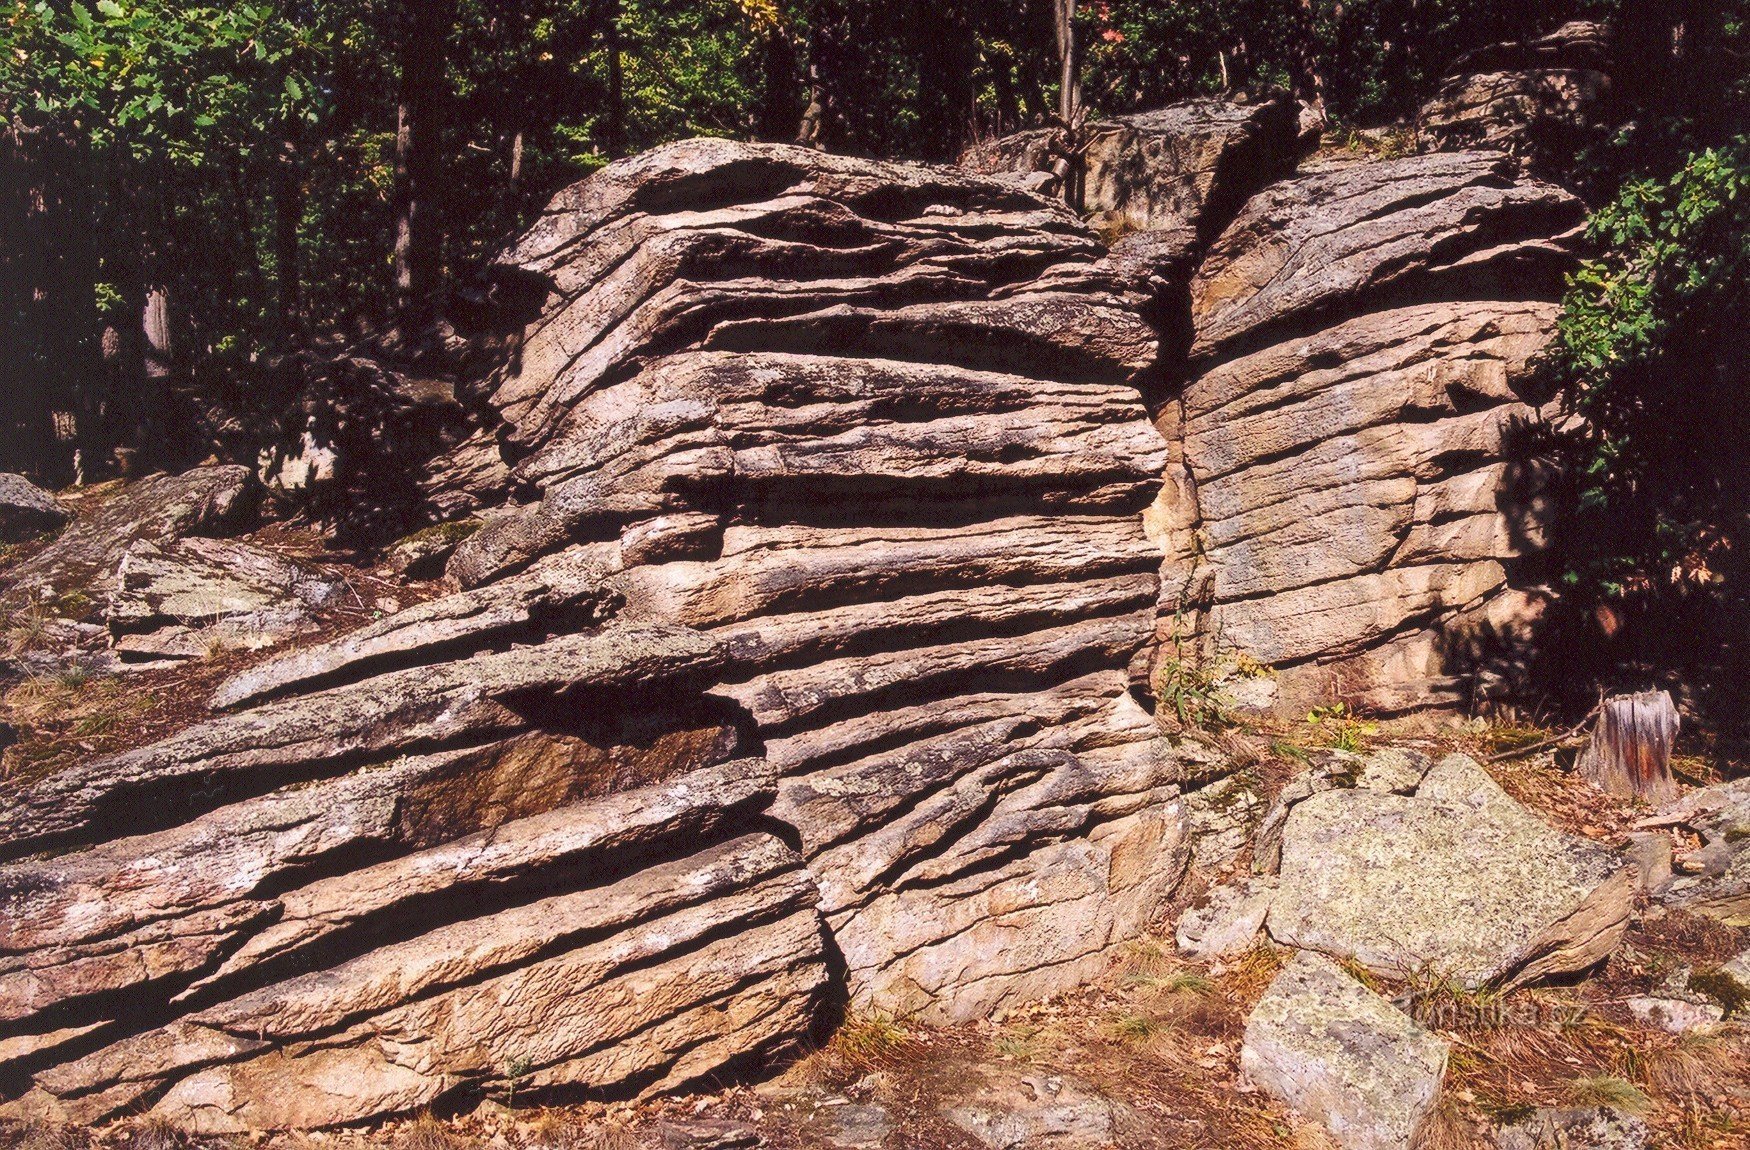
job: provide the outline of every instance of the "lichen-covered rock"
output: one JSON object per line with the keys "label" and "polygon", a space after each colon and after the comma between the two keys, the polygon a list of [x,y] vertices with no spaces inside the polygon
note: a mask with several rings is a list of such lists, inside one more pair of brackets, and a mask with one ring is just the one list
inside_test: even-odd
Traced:
{"label": "lichen-covered rock", "polygon": [[333,604],[343,592],[342,584],[299,563],[238,541],[190,538],[159,545],[147,540],[138,541],[125,553],[118,567],[106,617],[113,647],[125,659],[136,661],[199,658],[221,649],[261,649],[313,627],[313,611]]}
{"label": "lichen-covered rock", "polygon": [[[1276,98],[1251,105],[1206,98],[1088,124],[1078,145],[1077,177],[1083,205],[1097,228],[1114,235],[1133,231],[1185,229],[1207,240],[1255,189],[1291,170],[1298,152],[1298,116],[1291,100]],[[961,166],[983,173],[1052,173],[1064,161],[1065,139],[1061,130],[1037,128],[973,146],[960,158]],[[1059,191],[1061,181],[1055,174],[1046,190]]]}
{"label": "lichen-covered rock", "polygon": [[1266,926],[1277,941],[1357,961],[1375,971],[1402,977],[1423,972],[1472,986],[1510,984],[1586,969],[1609,955],[1625,932],[1636,881],[1629,861],[1605,847],[1556,831],[1510,798],[1473,760],[1455,754],[1432,766],[1410,797],[1359,788],[1324,790],[1292,806],[1283,829],[1279,887]]}
{"label": "lichen-covered rock", "polygon": [[1651,1132],[1640,1118],[1606,1107],[1564,1109],[1541,1108],[1525,1118],[1507,1125],[1496,1135],[1497,1150],[1645,1150],[1651,1143]]}
{"label": "lichen-covered rock", "polygon": [[1546,476],[1523,450],[1538,396],[1526,392],[1529,364],[1551,337],[1580,203],[1557,187],[1518,178],[1508,157],[1471,151],[1368,162],[1324,161],[1257,194],[1211,247],[1191,285],[1192,355],[1183,391],[1159,420],[1169,438],[1183,444],[1166,487],[1160,519],[1179,526],[1169,589],[1177,615],[1206,640],[1277,668],[1278,706],[1301,709],[1333,693],[1384,709],[1463,697],[1505,669],[1537,618],[1539,599],[1509,575],[1543,546]]}
{"label": "lichen-covered rock", "polygon": [[1258,942],[1275,890],[1274,879],[1239,876],[1213,888],[1195,904],[1182,913],[1175,927],[1175,941],[1181,953],[1195,960],[1213,962],[1243,954]]}
{"label": "lichen-covered rock", "polygon": [[1127,1137],[1145,1129],[1145,1119],[1132,1108],[1101,1095],[1093,1085],[1074,1076],[992,1065],[975,1065],[962,1068],[959,1083],[942,1099],[941,1112],[947,1120],[992,1150],[1090,1150],[1127,1144]]}
{"label": "lichen-covered rock", "polygon": [[83,515],[45,549],[9,571],[2,582],[6,592],[37,596],[84,592],[101,605],[109,601],[115,571],[126,551],[141,541],[161,546],[184,536],[224,534],[243,525],[253,510],[254,477],[245,467],[213,464],[176,475],[154,476],[107,497],[89,514]]}
{"label": "lichen-covered rock", "polygon": [[1329,958],[1304,952],[1295,956],[1269,987],[1248,1020],[1240,1058],[1243,1077],[1306,1117],[1324,1124],[1338,1144],[1348,1150],[1411,1150],[1437,1103],[1447,1067],[1449,1045],[1338,968]]}
{"label": "lichen-covered rock", "polygon": [[15,542],[58,529],[70,518],[50,494],[23,477],[12,473],[0,473],[0,541]]}

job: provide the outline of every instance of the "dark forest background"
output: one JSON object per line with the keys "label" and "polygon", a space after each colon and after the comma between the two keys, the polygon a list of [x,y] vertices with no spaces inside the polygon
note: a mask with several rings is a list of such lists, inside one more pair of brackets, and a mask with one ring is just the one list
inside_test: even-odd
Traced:
{"label": "dark forest background", "polygon": [[1414,135],[1416,109],[1466,50],[1539,35],[1575,17],[1605,21],[1616,49],[1613,128],[1553,172],[1592,206],[1591,257],[1573,280],[1548,369],[1573,418],[1550,448],[1571,478],[1562,570],[1577,610],[1611,632],[1613,617],[1660,615],[1674,647],[1723,634],[1743,646],[1750,520],[1750,375],[1742,349],[1750,323],[1750,34],[1747,0],[1032,0],[275,0],[222,7],[144,0],[5,0],[0,12],[0,466],[54,485],[181,465],[236,449],[222,414],[299,395],[315,362],[364,336],[414,343],[468,307],[476,270],[556,190],[617,157],[701,133],[804,144],[841,152],[947,161],[978,140],[1054,121],[1063,108],[1060,22],[1074,20],[1073,76],[1088,117],[1114,116],[1195,96],[1255,96],[1280,89],[1322,106],[1331,146],[1383,125]]}

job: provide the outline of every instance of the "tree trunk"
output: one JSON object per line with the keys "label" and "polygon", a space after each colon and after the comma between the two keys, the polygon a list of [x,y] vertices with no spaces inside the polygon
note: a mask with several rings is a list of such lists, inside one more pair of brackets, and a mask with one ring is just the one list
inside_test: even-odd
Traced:
{"label": "tree trunk", "polygon": [[624,152],[625,138],[622,46],[619,27],[621,12],[620,0],[615,0],[609,7],[605,31],[608,72],[608,107],[603,142],[604,150],[610,159],[619,158]]}
{"label": "tree trunk", "polygon": [[1082,104],[1075,19],[1077,5],[1076,0],[1054,0],[1054,14],[1057,48],[1060,59],[1060,83],[1059,116],[1066,126],[1074,126],[1081,111]]}
{"label": "tree trunk", "polygon": [[441,233],[435,202],[440,175],[446,40],[453,20],[454,0],[404,0],[401,23],[399,97],[397,112],[394,275],[395,303],[402,332],[410,333],[431,317],[441,284]]}
{"label": "tree trunk", "polygon": [[1612,697],[1603,703],[1592,735],[1577,764],[1579,772],[1597,787],[1611,794],[1658,803],[1669,801],[1677,796],[1677,787],[1670,770],[1670,756],[1680,725],[1680,716],[1668,692],[1661,691]]}
{"label": "tree trunk", "polygon": [[301,328],[302,316],[301,282],[299,262],[299,232],[304,206],[303,190],[298,169],[300,158],[295,140],[286,140],[275,167],[275,274],[279,333],[282,348],[291,345]]}

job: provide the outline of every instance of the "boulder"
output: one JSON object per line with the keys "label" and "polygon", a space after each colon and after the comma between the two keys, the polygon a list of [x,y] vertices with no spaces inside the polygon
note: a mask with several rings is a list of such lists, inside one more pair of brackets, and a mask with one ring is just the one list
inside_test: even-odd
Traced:
{"label": "boulder", "polygon": [[1275,882],[1269,879],[1240,876],[1216,886],[1183,913],[1175,926],[1175,941],[1181,953],[1194,960],[1213,962],[1237,956],[1252,948],[1258,941],[1275,892]]}
{"label": "boulder", "polygon": [[38,487],[23,477],[12,473],[0,473],[0,542],[17,542],[59,529],[70,517],[50,493]]}
{"label": "boulder", "polygon": [[1472,760],[1455,754],[1433,765],[1410,796],[1354,788],[1324,790],[1292,806],[1283,828],[1280,887],[1268,914],[1267,929],[1281,943],[1343,957],[1390,976],[1428,974],[1470,986],[1510,984],[1587,969],[1611,953],[1626,931],[1636,880],[1633,864],[1612,850],[1555,830],[1514,801]]}
{"label": "boulder", "polygon": [[1539,1108],[1527,1117],[1503,1127],[1496,1135],[1497,1150],[1645,1150],[1651,1143],[1651,1132],[1640,1118],[1606,1107],[1584,1108]]}
{"label": "boulder", "polygon": [[[1156,110],[1089,123],[1078,140],[1079,170],[1075,176],[1082,204],[1097,229],[1114,237],[1135,231],[1185,229],[1207,241],[1254,190],[1292,170],[1298,153],[1298,117],[1293,101],[1279,97],[1251,104],[1214,99],[1191,100]],[[1035,129],[972,146],[960,159],[961,167],[987,174],[1054,173],[1068,144],[1061,129]],[[1044,190],[1058,194],[1062,181],[1055,174]]]}
{"label": "boulder", "polygon": [[1145,1129],[1143,1118],[1131,1108],[1101,1095],[1093,1085],[1074,1076],[997,1066],[965,1066],[956,1087],[941,1102],[941,1112],[949,1122],[992,1150],[1083,1150],[1127,1144],[1127,1137]]}
{"label": "boulder", "polygon": [[258,650],[315,627],[314,612],[338,602],[344,585],[303,564],[238,541],[192,538],[172,541],[163,546],[146,540],[136,541],[119,562],[106,616],[113,648],[127,661],[201,658],[219,649]]}
{"label": "boulder", "polygon": [[1343,971],[1327,957],[1304,952],[1295,956],[1274,980],[1248,1019],[1240,1060],[1242,1078],[1308,1118],[1323,1124],[1344,1150],[1411,1150],[1437,1104],[1447,1067],[1449,1045]]}
{"label": "boulder", "polygon": [[1166,602],[1207,647],[1232,650],[1275,668],[1279,709],[1301,711],[1333,694],[1385,711],[1465,698],[1497,677],[1523,673],[1519,658],[1540,611],[1536,589],[1514,585],[1509,573],[1544,546],[1547,475],[1521,448],[1537,410],[1530,363],[1551,338],[1581,203],[1556,187],[1520,177],[1501,153],[1466,152],[1374,161],[1322,160],[1255,195],[1209,249],[1190,286],[1191,351],[1179,400],[1161,414],[1163,432],[1183,446],[1163,492],[1162,521],[1194,528],[1166,536],[1177,548]]}
{"label": "boulder", "polygon": [[113,578],[123,556],[137,543],[146,542],[161,546],[187,536],[226,534],[245,525],[254,510],[255,479],[245,467],[212,464],[177,475],[157,475],[107,495],[47,547],[6,573],[0,584],[8,594],[23,594],[35,598],[82,592],[101,606],[106,605],[113,591]]}

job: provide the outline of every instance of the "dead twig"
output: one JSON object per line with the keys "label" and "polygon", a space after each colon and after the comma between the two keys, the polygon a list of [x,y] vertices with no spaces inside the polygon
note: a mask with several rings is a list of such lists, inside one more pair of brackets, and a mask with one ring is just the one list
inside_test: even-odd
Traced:
{"label": "dead twig", "polygon": [[1577,736],[1583,728],[1599,714],[1603,706],[1603,697],[1601,692],[1600,701],[1574,726],[1565,732],[1523,747],[1515,748],[1495,754],[1484,760],[1488,765],[1523,757],[1565,742]]}

